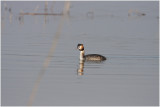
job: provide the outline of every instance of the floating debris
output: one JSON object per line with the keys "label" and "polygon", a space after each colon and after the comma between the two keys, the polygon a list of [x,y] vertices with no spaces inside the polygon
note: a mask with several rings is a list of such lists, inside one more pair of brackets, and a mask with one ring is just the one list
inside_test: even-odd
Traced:
{"label": "floating debris", "polygon": [[137,10],[132,10],[131,8],[128,12],[128,15],[129,17],[134,16],[145,16],[146,14],[141,12]]}

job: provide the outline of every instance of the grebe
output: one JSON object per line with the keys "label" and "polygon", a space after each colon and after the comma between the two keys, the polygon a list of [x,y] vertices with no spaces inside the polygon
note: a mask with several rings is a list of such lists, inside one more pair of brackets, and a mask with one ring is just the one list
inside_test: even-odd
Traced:
{"label": "grebe", "polygon": [[83,44],[78,44],[77,47],[79,49],[80,53],[80,60],[87,61],[102,61],[106,60],[106,57],[105,57],[101,55],[95,54],[91,54],[85,55],[84,48]]}

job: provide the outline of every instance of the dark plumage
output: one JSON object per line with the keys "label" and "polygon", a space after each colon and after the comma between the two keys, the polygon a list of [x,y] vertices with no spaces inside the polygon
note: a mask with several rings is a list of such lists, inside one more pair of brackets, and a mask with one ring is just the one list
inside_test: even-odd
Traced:
{"label": "dark plumage", "polygon": [[84,56],[85,60],[90,60],[97,61],[102,60],[100,61],[106,60],[106,57],[102,56],[103,55],[93,54],[89,54]]}

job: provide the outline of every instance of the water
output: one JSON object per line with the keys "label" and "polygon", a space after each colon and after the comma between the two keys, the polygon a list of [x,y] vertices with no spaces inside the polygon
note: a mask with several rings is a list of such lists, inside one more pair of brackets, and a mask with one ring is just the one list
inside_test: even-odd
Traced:
{"label": "water", "polygon": [[[159,29],[158,22],[159,18],[158,13],[158,2],[87,2],[71,2],[70,16],[62,18],[62,16],[46,16],[40,15],[34,16],[30,15],[20,16],[19,12],[39,12],[43,13],[45,2],[2,2],[1,36],[2,40],[1,47],[2,45],[2,66],[2,106],[25,106],[29,105],[38,106],[87,106],[142,106],[159,106],[159,89],[158,85],[159,78],[159,74],[158,70],[159,66],[158,61],[159,57],[158,52]],[[107,60],[101,63],[84,63],[84,65],[79,65],[79,52],[76,48],[78,43],[83,43],[84,45],[86,54],[100,54],[106,56]],[[51,7],[54,6],[54,12],[59,13],[63,10],[64,2],[48,2],[48,12],[51,12]],[[141,14],[145,12],[145,16]],[[7,8],[4,7],[6,3]]]}

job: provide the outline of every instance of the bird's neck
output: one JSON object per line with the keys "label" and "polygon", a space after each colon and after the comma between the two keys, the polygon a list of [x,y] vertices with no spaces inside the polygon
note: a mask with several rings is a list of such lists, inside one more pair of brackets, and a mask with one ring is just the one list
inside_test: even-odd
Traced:
{"label": "bird's neck", "polygon": [[84,60],[84,54],[85,54],[84,50],[82,51],[80,51],[80,60]]}

